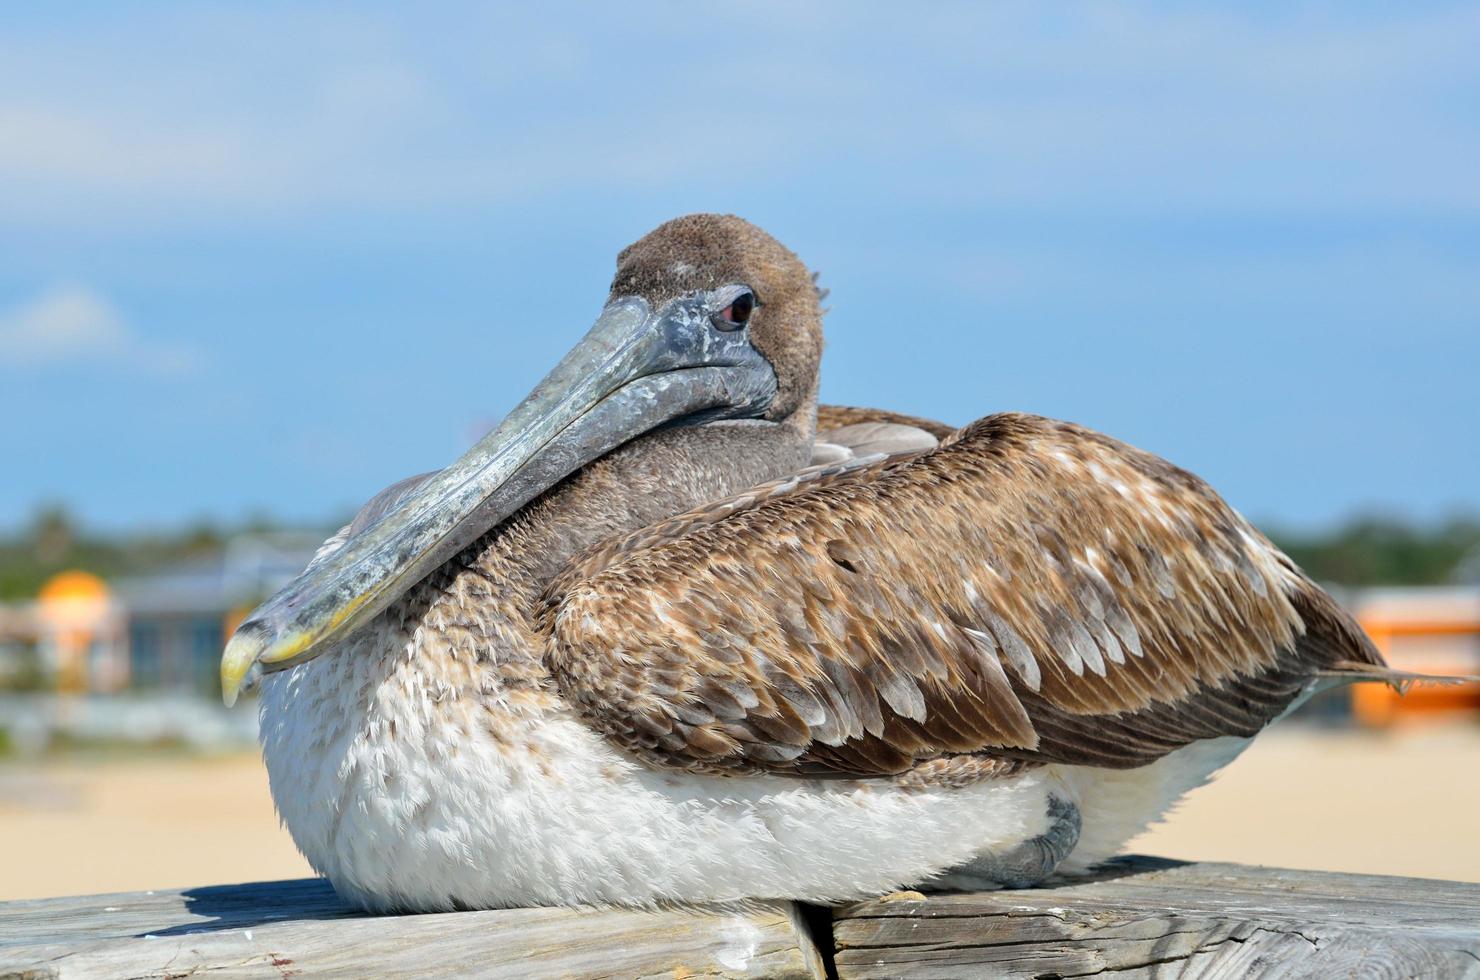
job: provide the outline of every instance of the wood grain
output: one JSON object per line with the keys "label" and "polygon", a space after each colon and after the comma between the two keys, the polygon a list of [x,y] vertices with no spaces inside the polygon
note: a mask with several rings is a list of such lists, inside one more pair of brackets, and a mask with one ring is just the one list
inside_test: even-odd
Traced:
{"label": "wood grain", "polygon": [[1283,870],[1213,863],[1187,864],[1146,857],[1117,860],[1093,879],[1033,890],[931,896],[923,901],[873,901],[835,911],[834,957],[840,978],[981,977],[1069,978],[1101,975],[1126,978],[1480,977],[1480,885],[1413,879]]}
{"label": "wood grain", "polygon": [[821,960],[802,927],[797,909],[789,903],[759,903],[745,910],[707,912],[570,909],[520,909],[406,916],[363,916],[343,906],[325,881],[304,880],[159,892],[15,902],[0,905],[0,978],[184,977],[188,976],[289,978],[323,976],[428,977],[765,977],[810,978],[823,976]]}

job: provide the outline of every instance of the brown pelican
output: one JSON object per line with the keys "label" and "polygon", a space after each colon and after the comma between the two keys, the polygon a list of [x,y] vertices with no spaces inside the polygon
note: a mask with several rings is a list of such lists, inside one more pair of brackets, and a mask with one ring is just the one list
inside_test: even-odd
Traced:
{"label": "brown pelican", "polygon": [[692,902],[771,897],[837,902],[906,887],[1018,887],[1100,862],[1236,754],[1251,737],[1327,679],[1394,678],[1370,642],[1335,602],[1195,475],[1081,426],[1020,414],[991,415],[961,429],[878,410],[817,406],[822,330],[818,290],[802,261],[759,229],[733,216],[694,215],[666,223],[621,253],[610,295],[592,330],[496,429],[448,469],[390,487],[326,544],[303,574],[244,621],[222,656],[225,699],[260,682],[262,743],[276,804],[298,847],[346,898],[371,908],[420,910],[539,904]]}

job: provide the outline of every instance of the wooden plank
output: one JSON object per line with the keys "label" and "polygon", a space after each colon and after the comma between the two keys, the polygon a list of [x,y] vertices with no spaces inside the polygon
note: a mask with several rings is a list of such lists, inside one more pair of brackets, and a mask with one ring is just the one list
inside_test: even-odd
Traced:
{"label": "wooden plank", "polygon": [[1480,977],[1480,885],[1434,881],[1129,858],[1116,861],[1095,877],[1044,889],[930,896],[924,900],[874,901],[834,910],[834,957],[839,978],[1081,977],[1105,974],[1119,978]]}
{"label": "wooden plank", "polygon": [[155,892],[17,902],[0,905],[0,978],[182,977],[189,976],[290,978],[320,976],[432,977],[822,977],[823,965],[792,903],[757,903],[746,908],[708,912],[571,909],[520,909],[405,916],[364,916],[342,905],[325,881],[306,880]]}
{"label": "wooden plank", "polygon": [[710,912],[528,909],[405,916],[367,916],[343,906],[326,883],[310,880],[0,904],[0,978],[212,976],[286,978],[320,976],[659,977],[822,977],[825,954],[842,980],[866,977],[1198,977],[1480,977],[1480,885],[1135,858],[1121,859],[1096,876],[1043,889],[882,899],[832,911],[832,941],[826,941],[828,913],[821,909],[822,956],[792,903],[766,903]]}

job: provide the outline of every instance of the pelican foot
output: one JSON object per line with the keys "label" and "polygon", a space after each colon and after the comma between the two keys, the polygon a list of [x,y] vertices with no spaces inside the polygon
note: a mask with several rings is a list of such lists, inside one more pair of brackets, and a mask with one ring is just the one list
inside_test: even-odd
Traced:
{"label": "pelican foot", "polygon": [[967,891],[1026,888],[1035,886],[1048,877],[1077,844],[1081,829],[1081,814],[1075,804],[1057,795],[1049,794],[1047,804],[1049,827],[1043,833],[1001,850],[981,854],[964,864],[933,877],[919,886],[921,891]]}

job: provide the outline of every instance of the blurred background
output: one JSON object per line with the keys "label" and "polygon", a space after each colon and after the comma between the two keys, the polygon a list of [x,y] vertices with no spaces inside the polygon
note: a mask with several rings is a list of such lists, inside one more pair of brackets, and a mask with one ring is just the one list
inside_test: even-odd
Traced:
{"label": "blurred background", "polygon": [[[691,211],[732,211],[760,224],[799,253],[831,289],[823,400],[886,407],[961,423],[1006,408],[1064,417],[1113,434],[1200,473],[1350,605],[1399,667],[1480,672],[1480,11],[1473,4],[899,5],[836,3],[702,7],[668,2],[593,6],[154,5],[7,8],[0,28],[0,898],[216,883],[308,873],[274,816],[255,748],[255,712],[220,708],[216,658],[236,618],[299,571],[318,542],[384,484],[449,462],[514,404],[594,319],[619,249],[665,219]],[[1135,849],[1174,856],[1480,880],[1480,689],[1462,686],[1396,698],[1375,687],[1319,699],[1271,733]]]}

